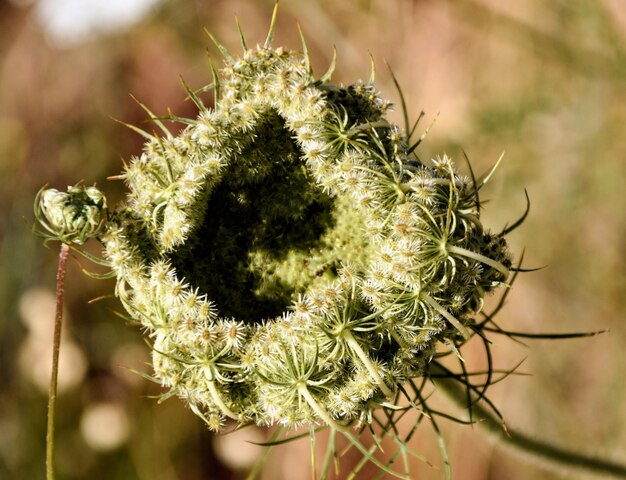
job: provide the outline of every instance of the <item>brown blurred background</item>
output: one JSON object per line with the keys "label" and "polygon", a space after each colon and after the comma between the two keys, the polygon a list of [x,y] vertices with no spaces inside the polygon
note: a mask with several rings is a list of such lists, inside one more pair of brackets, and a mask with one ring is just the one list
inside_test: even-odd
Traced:
{"label": "brown blurred background", "polygon": [[[340,55],[334,81],[343,84],[369,77],[370,51],[378,67],[377,84],[383,96],[398,104],[398,97],[383,60],[389,62],[403,88],[413,119],[424,109],[423,128],[440,113],[420,152],[424,159],[446,152],[460,163],[465,150],[477,172],[484,172],[506,150],[505,161],[486,190],[485,223],[497,231],[524,211],[526,187],[533,204],[527,222],[509,237],[514,253],[526,251],[525,266],[548,268],[520,276],[498,321],[505,328],[535,332],[583,331],[610,328],[610,333],[587,339],[563,341],[530,341],[528,349],[499,337],[494,346],[496,366],[506,369],[526,357],[522,370],[533,375],[513,377],[493,387],[490,394],[512,427],[568,448],[626,462],[626,52],[626,4],[620,0],[529,0],[509,3],[495,0],[306,0],[282,0],[274,44],[300,49],[296,21],[302,25],[317,73],[325,71],[335,44]],[[127,94],[131,93],[159,114],[196,115],[179,82],[179,74],[195,89],[211,81],[205,52],[219,56],[202,29],[206,27],[235,52],[239,47],[233,16],[239,16],[250,45],[264,40],[272,8],[272,0],[0,0],[0,479],[36,479],[44,477],[45,419],[57,252],[54,244],[47,249],[31,234],[33,197],[44,183],[61,189],[80,180],[103,188],[112,204],[124,195],[121,183],[105,180],[141,149],[141,138],[110,118],[141,125],[147,116]],[[266,432],[252,429],[216,438],[175,398],[160,404],[148,397],[161,391],[127,369],[149,372],[149,353],[140,333],[115,315],[116,300],[88,301],[112,292],[113,283],[86,278],[79,269],[92,267],[83,261],[70,261],[58,407],[57,450],[60,479],[188,480],[242,478],[260,451],[245,441],[266,439]],[[520,457],[490,441],[480,428],[444,424],[455,480],[590,478],[579,472],[554,471],[528,457]],[[268,459],[265,479],[310,478],[307,441],[276,448]],[[432,428],[423,424],[412,446],[425,454],[434,465],[415,464],[415,479],[444,478]],[[485,367],[478,348],[468,344],[466,356],[475,369]],[[402,121],[399,107],[393,120]],[[371,478],[371,469],[358,478]],[[441,408],[453,408],[441,399]]]}

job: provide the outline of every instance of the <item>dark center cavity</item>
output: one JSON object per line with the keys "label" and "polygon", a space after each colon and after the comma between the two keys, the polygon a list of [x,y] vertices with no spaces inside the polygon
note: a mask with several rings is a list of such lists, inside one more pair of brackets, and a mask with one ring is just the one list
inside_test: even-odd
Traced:
{"label": "dark center cavity", "polygon": [[219,184],[210,192],[203,222],[184,245],[171,255],[171,261],[180,276],[215,302],[221,316],[252,322],[275,317],[285,311],[297,293],[301,293],[312,281],[323,275],[331,275],[336,263],[336,252],[326,256],[323,252],[329,248],[324,235],[336,223],[334,200],[322,191],[307,169],[300,150],[279,114],[271,113],[241,141],[245,145],[240,153],[233,156]]}

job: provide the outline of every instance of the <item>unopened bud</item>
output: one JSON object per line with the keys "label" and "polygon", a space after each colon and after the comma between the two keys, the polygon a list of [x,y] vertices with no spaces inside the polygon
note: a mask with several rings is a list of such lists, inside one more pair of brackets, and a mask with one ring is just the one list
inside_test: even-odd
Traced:
{"label": "unopened bud", "polygon": [[40,224],[46,229],[45,237],[67,243],[83,244],[89,239],[98,235],[103,224],[103,212],[106,207],[106,200],[101,191],[94,186],[90,187],[78,186],[69,186],[66,192],[61,192],[55,189],[42,189],[37,196],[35,203],[35,215]]}

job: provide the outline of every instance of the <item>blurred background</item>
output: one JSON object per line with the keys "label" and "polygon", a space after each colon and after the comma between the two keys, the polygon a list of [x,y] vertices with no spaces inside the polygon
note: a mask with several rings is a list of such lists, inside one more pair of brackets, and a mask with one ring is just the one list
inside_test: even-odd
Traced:
{"label": "blurred background", "polygon": [[[420,150],[422,159],[446,153],[461,164],[465,150],[478,174],[488,170],[504,150],[506,158],[485,191],[484,223],[497,232],[524,212],[526,188],[533,204],[527,221],[509,237],[517,258],[525,250],[525,267],[548,267],[519,277],[498,320],[502,328],[540,333],[611,329],[609,333],[586,339],[527,342],[528,348],[499,337],[494,344],[495,366],[507,369],[526,358],[521,370],[531,375],[512,377],[492,388],[491,396],[511,427],[562,446],[626,463],[626,90],[626,4],[620,0],[527,0],[519,3],[490,0],[307,0],[281,0],[275,44],[299,50],[298,21],[307,38],[316,73],[324,73],[337,46],[339,63],[332,81],[342,84],[369,78],[370,51],[377,62],[377,88],[397,105],[393,120],[402,122],[398,96],[384,61],[389,63],[402,86],[413,120],[423,109],[422,129],[440,115]],[[53,319],[57,247],[46,248],[31,234],[33,197],[43,184],[61,189],[80,180],[104,189],[111,205],[124,196],[123,184],[105,179],[120,172],[124,160],[141,151],[142,138],[111,118],[142,126],[146,116],[129,92],[158,114],[196,115],[179,82],[180,74],[193,89],[211,82],[206,54],[219,55],[202,29],[206,27],[234,52],[240,48],[234,18],[237,14],[250,44],[263,43],[274,3],[267,0],[0,0],[0,479],[35,479],[44,478],[45,420]],[[119,307],[114,299],[92,300],[112,293],[113,283],[87,278],[80,270],[92,266],[76,258],[69,263],[58,404],[57,448],[58,476],[63,479],[186,480],[243,478],[262,450],[248,442],[265,440],[269,433],[252,428],[222,436],[210,435],[202,422],[175,398],[159,404],[151,397],[161,390],[129,370],[150,372],[148,350],[139,332],[112,313]],[[456,480],[590,478],[579,472],[557,471],[494,443],[480,428],[443,424]],[[307,440],[275,448],[270,455],[263,479],[310,478]],[[423,424],[411,446],[428,457],[433,466],[416,462],[415,479],[443,479],[442,463],[431,426]],[[479,345],[468,345],[464,354],[475,371],[485,367]],[[441,409],[455,410],[445,399],[435,399]],[[372,470],[365,469],[360,478],[372,478]]]}

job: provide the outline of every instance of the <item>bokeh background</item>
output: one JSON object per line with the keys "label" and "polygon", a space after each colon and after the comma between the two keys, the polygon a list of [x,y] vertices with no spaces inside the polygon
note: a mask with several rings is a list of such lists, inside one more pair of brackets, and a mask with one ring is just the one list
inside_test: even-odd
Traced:
{"label": "bokeh background", "polygon": [[[526,347],[498,337],[493,349],[498,368],[509,368],[525,358],[521,370],[531,375],[511,377],[491,389],[491,396],[513,428],[569,448],[626,463],[626,4],[620,0],[528,0],[508,3],[495,0],[282,0],[274,44],[300,49],[296,21],[305,33],[317,73],[325,72],[336,44],[339,59],[334,81],[342,84],[369,77],[371,51],[377,66],[377,83],[382,95],[398,105],[398,96],[384,61],[388,61],[403,88],[412,119],[424,110],[423,128],[440,115],[420,150],[424,159],[445,152],[461,164],[464,150],[478,173],[486,171],[505,150],[505,160],[485,191],[485,223],[497,231],[524,212],[526,188],[533,204],[527,221],[509,237],[517,257],[525,249],[525,266],[547,268],[520,276],[498,321],[503,327],[518,331],[561,332],[611,329],[609,333],[590,338],[564,341],[528,341]],[[233,18],[238,15],[250,44],[264,41],[273,1],[263,0],[0,0],[0,479],[38,479],[44,477],[45,419],[52,331],[57,248],[45,248],[31,233],[33,197],[44,183],[61,189],[80,180],[103,188],[112,204],[124,195],[122,183],[105,179],[119,172],[124,161],[141,151],[141,137],[111,119],[142,125],[147,116],[129,96],[130,92],[158,114],[196,115],[179,82],[179,74],[195,89],[211,81],[206,54],[219,55],[202,29],[206,27],[233,50],[240,48]],[[149,372],[148,349],[140,333],[114,314],[119,305],[110,296],[113,283],[88,278],[80,270],[92,266],[77,258],[69,262],[57,432],[58,474],[63,479],[186,480],[243,478],[261,450],[248,442],[267,439],[268,432],[252,429],[216,437],[175,398],[160,404],[150,397],[161,391],[130,370]],[[489,439],[479,428],[444,423],[443,429],[450,450],[454,480],[590,478],[581,472],[552,469],[528,457],[518,456]],[[270,454],[263,479],[310,478],[307,441],[279,447]],[[424,423],[411,446],[426,455],[433,466],[416,462],[414,478],[435,480],[444,476],[433,430]],[[465,354],[476,370],[485,366],[478,348],[469,344]],[[434,398],[440,408],[455,410],[445,399]],[[373,471],[365,469],[360,478],[371,478]],[[393,119],[402,121],[399,107]]]}

